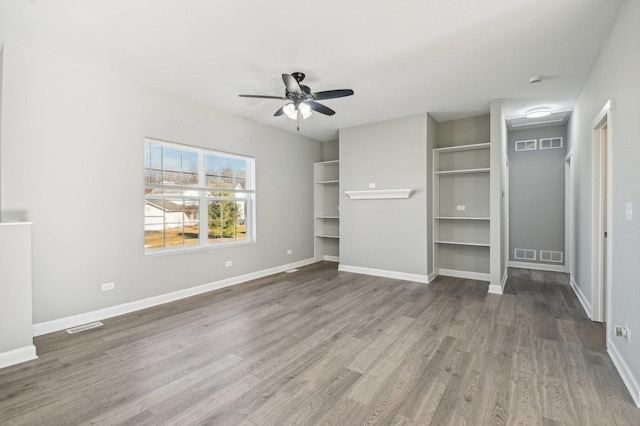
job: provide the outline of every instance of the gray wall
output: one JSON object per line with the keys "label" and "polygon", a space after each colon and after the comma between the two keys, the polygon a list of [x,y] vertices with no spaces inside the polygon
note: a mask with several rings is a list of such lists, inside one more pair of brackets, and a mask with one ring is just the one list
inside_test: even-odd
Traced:
{"label": "gray wall", "polygon": [[[340,130],[340,157],[341,171],[340,194],[340,265],[423,275],[427,275],[427,209],[429,193],[427,186],[427,114],[419,114]],[[412,188],[416,192],[408,199],[382,200],[351,200],[344,194],[344,190],[366,190],[369,183],[376,183],[378,189]]]}
{"label": "gray wall", "polygon": [[[509,169],[509,229],[509,259],[514,261],[514,248],[535,250],[539,260],[539,250],[550,250],[564,252],[564,162],[566,154],[566,126],[554,126],[552,127],[529,129],[509,132],[508,149],[510,165]],[[563,137],[563,148],[539,150],[539,139],[551,137]],[[538,139],[538,148],[534,151],[515,151],[515,141]],[[534,263],[547,263],[538,260]]]}
{"label": "gray wall", "polygon": [[[290,263],[313,257],[313,162],[322,160],[322,143],[274,128],[122,80],[115,76],[68,62],[41,52],[26,50],[14,45],[5,45],[1,174],[3,219],[33,221],[33,282],[34,322],[42,322],[150,297]],[[145,256],[143,245],[143,143],[146,136],[217,150],[251,156],[256,160],[257,244],[210,249],[178,254]],[[116,291],[100,293],[100,283],[115,281]],[[224,268],[225,260],[233,260],[233,267]],[[291,247],[293,255],[285,254]]]}
{"label": "gray wall", "polygon": [[[612,244],[611,320],[608,325],[609,346],[613,345],[627,366],[636,383],[640,383],[640,339],[633,336],[640,336],[640,286],[637,281],[640,276],[639,248],[640,234],[640,168],[638,164],[640,157],[640,54],[637,43],[640,38],[640,1],[626,0],[622,5],[617,19],[592,70],[584,88],[576,104],[568,125],[569,150],[574,153],[574,160],[575,232],[575,262],[573,279],[587,298],[591,300],[592,287],[591,264],[591,249],[594,237],[592,233],[592,122],[608,100],[613,99],[611,147],[612,151],[611,166],[613,190],[610,201],[613,209],[611,234]],[[632,333],[631,341],[612,336],[611,329],[612,324],[628,326]],[[631,202],[634,209],[633,221],[625,221],[625,202]],[[640,390],[636,389],[636,399]]]}
{"label": "gray wall", "polygon": [[448,121],[439,123],[438,130],[438,147],[445,147],[466,145],[490,142],[490,124],[489,115],[484,115],[473,117]]}
{"label": "gray wall", "polygon": [[327,141],[322,144],[322,160],[325,161],[335,160],[339,160],[339,143],[338,139],[333,141]]}

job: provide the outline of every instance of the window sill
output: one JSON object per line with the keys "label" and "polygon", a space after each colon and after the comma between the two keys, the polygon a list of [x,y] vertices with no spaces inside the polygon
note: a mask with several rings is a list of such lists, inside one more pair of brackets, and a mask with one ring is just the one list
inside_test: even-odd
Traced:
{"label": "window sill", "polygon": [[233,242],[204,245],[192,246],[176,248],[170,248],[150,250],[145,249],[145,256],[149,256],[151,257],[185,253],[189,253],[209,250],[221,248],[225,248],[249,245],[255,244],[255,240],[251,241]]}

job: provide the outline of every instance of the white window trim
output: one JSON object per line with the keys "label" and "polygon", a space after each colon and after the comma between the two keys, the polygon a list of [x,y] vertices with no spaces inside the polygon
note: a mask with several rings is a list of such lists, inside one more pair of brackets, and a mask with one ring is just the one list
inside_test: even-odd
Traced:
{"label": "white window trim", "polygon": [[[150,249],[144,247],[145,255],[150,256],[206,250],[225,247],[255,244],[256,240],[255,177],[255,159],[249,156],[236,154],[172,142],[154,138],[146,137],[145,142],[151,142],[182,149],[186,149],[198,152],[199,169],[198,176],[199,186],[193,187],[174,185],[150,185],[144,184],[144,188],[155,188],[199,191],[199,196],[170,195],[160,194],[145,195],[143,200],[152,199],[173,199],[178,198],[199,200],[199,243],[195,245],[178,246]],[[217,200],[224,201],[246,201],[246,209],[245,234],[247,238],[243,240],[210,243],[208,239],[208,202]],[[229,191],[229,188],[211,188],[204,186],[206,179],[206,154],[215,154],[229,158],[240,159],[248,161],[245,179],[250,189]],[[245,193],[250,195],[246,198],[232,197],[219,197],[207,196],[207,192],[222,192]],[[143,242],[145,230],[143,226]],[[206,226],[202,226],[204,221]]]}

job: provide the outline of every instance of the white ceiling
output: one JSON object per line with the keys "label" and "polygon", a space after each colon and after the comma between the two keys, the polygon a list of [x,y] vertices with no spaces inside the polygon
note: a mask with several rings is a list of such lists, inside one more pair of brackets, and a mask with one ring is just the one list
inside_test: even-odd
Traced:
{"label": "white ceiling", "polygon": [[[273,126],[295,131],[295,122],[283,117],[272,117],[283,101],[240,98],[238,94],[283,95],[282,73],[306,72],[305,82],[313,91],[352,88],[356,95],[322,102],[337,112],[332,118],[317,113],[301,123],[300,133],[321,140],[337,139],[337,129],[428,111],[439,121],[488,113],[491,99],[503,99],[507,117],[519,117],[532,106],[547,106],[560,111],[571,111],[619,8],[620,0],[363,0],[283,1],[252,0],[0,0],[0,43],[17,43],[59,54],[71,60],[118,73],[139,82]],[[534,74],[544,77],[542,82],[533,86],[527,82]]]}

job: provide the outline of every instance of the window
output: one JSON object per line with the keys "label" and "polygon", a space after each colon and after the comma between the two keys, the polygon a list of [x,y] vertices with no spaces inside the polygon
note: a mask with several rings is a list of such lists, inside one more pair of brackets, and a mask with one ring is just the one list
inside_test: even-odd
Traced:
{"label": "window", "polygon": [[151,253],[220,246],[254,241],[254,162],[252,158],[175,144],[146,138],[144,147],[145,201],[145,232],[144,245],[147,253]]}

